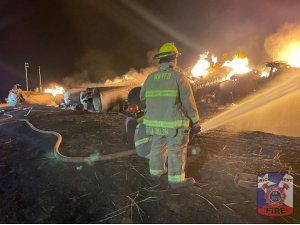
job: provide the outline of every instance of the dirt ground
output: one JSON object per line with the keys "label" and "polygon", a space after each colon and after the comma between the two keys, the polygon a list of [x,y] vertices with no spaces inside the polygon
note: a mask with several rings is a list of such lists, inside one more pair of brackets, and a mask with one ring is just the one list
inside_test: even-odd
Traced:
{"label": "dirt ground", "polygon": [[[0,126],[0,223],[300,223],[300,158],[300,138],[280,136],[259,132],[232,133],[223,129],[215,130],[202,134],[201,143],[202,154],[198,156],[189,156],[187,164],[186,174],[195,178],[198,183],[193,187],[174,191],[168,187],[166,175],[158,185],[150,179],[148,161],[135,155],[109,161],[79,164],[62,162],[53,155],[53,146],[56,141],[54,136],[40,134],[30,129],[24,122],[13,121]],[[95,154],[108,154],[126,150],[131,147],[124,143],[125,115],[116,113],[99,114],[74,111],[63,111],[51,108],[36,108],[27,117],[38,129],[58,131],[63,137],[61,152],[69,156],[87,156]],[[241,173],[256,174],[273,171],[280,172],[290,172],[294,178],[294,212],[292,216],[275,218],[265,217],[257,214],[256,188],[252,186],[239,186],[234,179]],[[201,114],[206,119],[212,116],[216,110],[212,107]],[[14,113],[15,118],[24,118],[25,111]],[[5,117],[0,114],[0,119]]]}

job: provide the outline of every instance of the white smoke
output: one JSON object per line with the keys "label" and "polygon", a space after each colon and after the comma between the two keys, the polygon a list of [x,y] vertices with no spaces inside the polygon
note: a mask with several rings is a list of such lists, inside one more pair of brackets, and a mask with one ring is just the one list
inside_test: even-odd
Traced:
{"label": "white smoke", "polygon": [[140,86],[144,81],[150,73],[154,72],[156,69],[156,67],[152,66],[150,67],[144,68],[139,70],[139,71],[133,68],[132,68],[125,74],[112,80],[106,80],[104,84],[104,86],[128,86]]}

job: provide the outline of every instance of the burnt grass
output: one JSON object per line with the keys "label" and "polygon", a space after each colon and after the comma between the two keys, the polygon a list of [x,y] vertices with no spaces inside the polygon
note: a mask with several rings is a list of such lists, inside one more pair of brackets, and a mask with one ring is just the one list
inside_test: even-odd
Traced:
{"label": "burnt grass", "polygon": [[[40,134],[30,129],[24,122],[13,121],[0,126],[0,223],[296,223],[300,222],[299,194],[300,178],[300,138],[281,136],[259,132],[244,132],[238,133],[230,132],[224,129],[213,130],[203,134],[199,141],[203,152],[198,156],[188,156],[186,174],[196,179],[197,183],[194,187],[172,191],[168,186],[165,175],[158,184],[151,180],[149,175],[148,161],[135,155],[109,161],[79,164],[62,162],[53,155],[53,146],[56,141],[55,136]],[[43,111],[32,111],[27,118],[37,127],[44,130],[51,130],[59,132],[63,137],[61,148],[61,153],[70,156],[87,156],[93,154],[108,154],[130,149],[129,145],[125,143],[124,137],[125,129],[125,116],[117,113],[103,114],[88,113],[72,111],[63,111],[51,112],[48,108]],[[290,172],[294,178],[294,214],[287,217],[270,218],[259,215],[256,211],[256,188],[252,186],[240,186],[235,181],[238,174],[243,173],[256,175],[261,173],[274,171],[279,172]],[[212,115],[215,111],[211,109],[204,115]],[[23,117],[21,113],[15,117]]]}

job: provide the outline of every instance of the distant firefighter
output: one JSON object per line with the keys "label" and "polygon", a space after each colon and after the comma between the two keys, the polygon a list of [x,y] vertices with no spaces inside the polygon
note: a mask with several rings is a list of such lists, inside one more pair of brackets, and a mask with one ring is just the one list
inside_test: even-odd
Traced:
{"label": "distant firefighter", "polygon": [[9,105],[14,107],[15,106],[16,106],[22,102],[23,100],[23,98],[21,92],[22,90],[18,87],[21,85],[17,84],[15,85],[14,85],[12,89],[9,91],[8,100]]}

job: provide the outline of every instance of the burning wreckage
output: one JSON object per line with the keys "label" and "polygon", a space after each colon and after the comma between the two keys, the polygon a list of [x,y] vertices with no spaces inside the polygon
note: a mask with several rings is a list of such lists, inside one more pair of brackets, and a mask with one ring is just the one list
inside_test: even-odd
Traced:
{"label": "burning wreckage", "polygon": [[[66,106],[70,105],[77,110],[82,110],[98,112],[120,111],[124,111],[128,93],[131,88],[128,86],[115,86],[107,87],[90,87],[83,90],[81,89],[71,89],[67,90],[68,96],[64,99],[64,103]],[[66,96],[66,91],[63,95]]]}
{"label": "burning wreckage", "polygon": [[[200,59],[191,70],[185,70],[189,77],[195,97],[200,104],[208,105],[209,104],[220,106],[224,106],[237,103],[249,95],[257,91],[279,74],[293,70],[289,64],[283,61],[275,61],[267,62],[263,71],[254,70],[248,67],[248,58],[241,54],[234,55],[231,60],[226,60],[227,55],[225,53],[220,61],[214,54],[207,52],[200,55]],[[125,82],[128,77],[125,76],[123,80],[119,80],[116,82],[112,82],[106,86],[81,88],[64,88],[57,86],[53,88],[45,89],[44,93],[34,92],[28,92],[20,90],[16,84],[10,93],[15,98],[9,97],[9,102],[11,106],[15,106],[18,102],[33,105],[59,105],[62,109],[82,110],[92,112],[107,112],[114,111],[126,113],[127,117],[125,122],[126,130],[126,141],[132,146],[134,146],[134,138],[136,127],[140,128],[138,132],[143,133],[144,127],[139,123],[144,114],[145,106],[140,102],[139,95],[141,87],[141,80],[129,84]]]}
{"label": "burning wreckage", "polygon": [[208,61],[208,53],[204,54],[200,55],[200,59],[190,73],[191,81],[195,97],[205,104],[210,103],[216,103],[220,105],[233,104],[237,103],[247,96],[255,92],[261,88],[267,83],[275,77],[280,74],[291,69],[290,65],[286,62],[282,61],[275,61],[267,62],[263,71],[253,70],[248,67],[248,58],[241,54],[235,55],[231,61],[218,62],[216,56],[212,55],[211,57],[211,61]]}
{"label": "burning wreckage", "polygon": [[65,89],[56,85],[54,88],[49,88],[44,90],[44,92],[26,91],[21,90],[18,85],[14,85],[14,87],[10,91],[7,100],[7,102],[12,108],[21,104],[30,105],[58,106],[64,109],[83,110],[97,112],[120,111],[124,110],[127,98],[128,93],[131,87],[127,86],[96,87],[90,88],[70,88],[72,89],[67,88]]}
{"label": "burning wreckage", "polygon": [[[265,63],[265,68],[261,71],[249,68],[248,63],[248,58],[241,54],[234,55],[231,60],[226,60],[228,54],[224,54],[219,61],[217,56],[208,52],[201,54],[199,61],[191,68],[184,70],[189,77],[196,98],[201,102],[205,104],[216,104],[220,105],[233,104],[237,103],[248,95],[257,91],[276,76],[285,71],[293,69],[288,63],[283,61],[273,61]],[[7,101],[11,107],[21,103],[32,105],[45,105],[54,106],[59,105],[61,108],[94,112],[125,111],[129,104],[138,104],[139,98],[139,88],[128,95],[130,90],[135,87],[139,87],[145,77],[137,81],[129,84],[125,82],[128,78],[126,74],[123,79],[119,80],[108,85],[98,86],[92,86],[85,88],[65,88],[57,86],[43,90],[45,93],[29,91],[23,91],[15,84],[9,94]]]}
{"label": "burning wreckage", "polygon": [[[216,55],[211,55],[211,61],[208,60],[209,53],[201,54],[199,60],[191,70],[186,70],[191,82],[195,97],[204,104],[215,103],[220,105],[233,104],[237,103],[244,98],[260,89],[277,75],[293,69],[287,62],[281,61],[273,61],[265,63],[265,68],[261,71],[248,68],[248,59],[242,54],[238,54],[234,55],[232,60],[221,60],[218,62]],[[77,88],[70,89],[66,92],[69,93],[69,100],[65,99],[64,103],[67,105],[71,104],[74,109],[82,110],[86,110],[98,112],[119,111],[126,110],[129,104],[137,104],[141,110],[144,107],[139,104],[139,96],[140,84],[137,82],[130,85],[111,86],[93,87],[89,87],[84,90]],[[63,90],[61,94],[67,94]]]}
{"label": "burning wreckage", "polygon": [[[35,92],[21,91],[16,84],[9,94],[9,102],[12,107],[19,103],[23,103],[33,105],[59,105],[62,109],[82,110],[92,112],[109,112],[111,111],[124,112],[127,116],[125,123],[126,129],[126,140],[131,146],[135,146],[134,139],[135,133],[140,132],[143,138],[145,136],[144,127],[140,122],[143,118],[145,107],[140,101],[139,96],[141,85],[145,77],[137,79],[126,75],[121,79],[117,79],[101,86],[97,86],[84,88],[64,88],[57,86],[53,88],[45,89],[43,93]],[[227,105],[238,103],[247,96],[259,90],[275,77],[283,73],[297,69],[290,66],[287,62],[281,61],[271,61],[266,63],[262,71],[250,68],[248,58],[242,54],[235,54],[230,61],[227,58],[227,54],[223,54],[219,61],[217,56],[208,52],[202,53],[197,63],[191,68],[186,69],[185,73],[189,76],[195,98],[199,104],[210,105],[214,105],[222,108]],[[126,82],[131,80],[131,83]]]}

